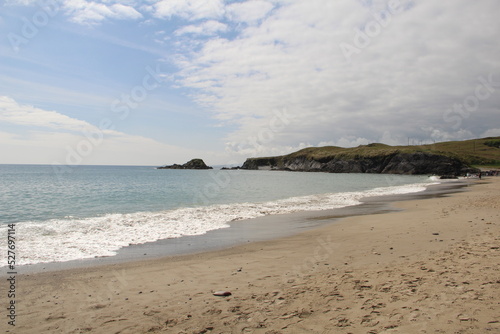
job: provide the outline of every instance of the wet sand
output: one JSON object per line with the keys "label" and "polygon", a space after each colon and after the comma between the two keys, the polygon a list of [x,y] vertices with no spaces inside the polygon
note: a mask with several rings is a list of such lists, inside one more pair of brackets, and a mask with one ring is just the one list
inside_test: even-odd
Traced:
{"label": "wet sand", "polygon": [[[339,218],[323,213],[321,226],[291,236],[249,243],[215,251],[66,270],[17,276],[17,318],[15,327],[8,326],[5,315],[0,326],[11,333],[347,333],[480,333],[500,331],[500,273],[499,268],[500,178],[489,178],[449,197],[435,197],[394,203],[386,213]],[[230,291],[232,296],[222,297],[212,296],[214,291]]]}

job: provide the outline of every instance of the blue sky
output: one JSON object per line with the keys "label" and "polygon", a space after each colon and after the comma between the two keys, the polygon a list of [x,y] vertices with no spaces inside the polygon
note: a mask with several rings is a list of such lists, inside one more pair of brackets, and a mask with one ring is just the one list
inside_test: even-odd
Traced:
{"label": "blue sky", "polygon": [[159,165],[184,162],[197,156],[211,164],[242,163],[246,157],[285,154],[307,146],[355,146],[372,142],[407,144],[409,138],[416,143],[500,135],[500,46],[498,42],[500,2],[493,0],[466,1],[352,0],[258,0],[236,1],[212,0],[94,0],[6,0],[0,5],[0,163]]}

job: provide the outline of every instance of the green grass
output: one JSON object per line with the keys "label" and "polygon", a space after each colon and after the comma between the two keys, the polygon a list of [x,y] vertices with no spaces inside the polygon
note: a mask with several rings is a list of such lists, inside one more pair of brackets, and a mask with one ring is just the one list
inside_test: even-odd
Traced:
{"label": "green grass", "polygon": [[492,141],[500,142],[500,137],[490,137],[488,138],[477,139],[462,141],[456,141],[437,143],[432,145],[428,145],[431,150],[438,152],[453,154],[463,161],[470,165],[481,166],[500,166],[500,148],[491,145]]}

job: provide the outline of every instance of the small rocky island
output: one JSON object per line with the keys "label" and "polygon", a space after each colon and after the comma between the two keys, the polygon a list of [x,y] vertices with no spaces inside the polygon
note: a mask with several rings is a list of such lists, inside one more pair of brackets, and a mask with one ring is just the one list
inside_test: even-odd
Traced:
{"label": "small rocky island", "polygon": [[212,167],[206,165],[202,159],[193,159],[182,165],[176,164],[159,167],[156,168],[158,169],[194,169],[201,170],[212,169]]}

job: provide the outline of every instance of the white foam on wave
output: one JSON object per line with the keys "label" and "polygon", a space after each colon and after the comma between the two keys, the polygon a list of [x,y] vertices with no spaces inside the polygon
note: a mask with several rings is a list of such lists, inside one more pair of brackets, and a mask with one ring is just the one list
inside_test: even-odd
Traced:
{"label": "white foam on wave", "polygon": [[451,183],[463,181],[467,177],[458,177],[455,179],[451,178],[447,179],[448,178],[443,179],[442,180],[440,176],[430,176],[429,179],[431,181],[437,183],[435,184],[447,183]]}
{"label": "white foam on wave", "polygon": [[[363,197],[409,193],[423,191],[430,183],[379,188],[365,191],[304,196],[260,203],[243,203],[187,208],[157,212],[140,212],[128,214],[108,214],[104,216],[80,219],[70,217],[42,222],[25,222],[16,224],[18,264],[22,265],[49,262],[60,262],[73,260],[115,255],[120,248],[133,244],[140,244],[170,238],[185,236],[200,235],[212,230],[229,227],[228,222],[253,218],[266,215],[291,213],[301,211],[312,211],[339,208],[358,204]],[[5,241],[8,229],[3,225],[0,229],[0,234]]]}

